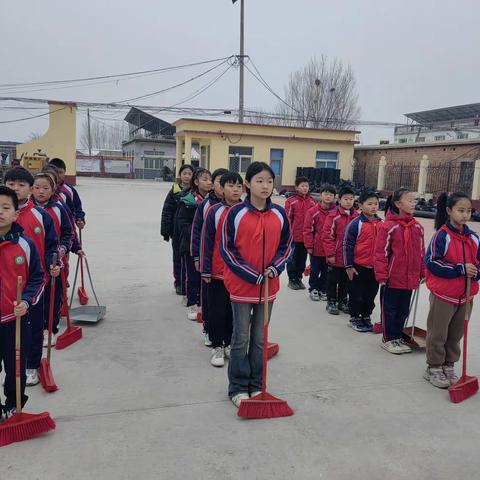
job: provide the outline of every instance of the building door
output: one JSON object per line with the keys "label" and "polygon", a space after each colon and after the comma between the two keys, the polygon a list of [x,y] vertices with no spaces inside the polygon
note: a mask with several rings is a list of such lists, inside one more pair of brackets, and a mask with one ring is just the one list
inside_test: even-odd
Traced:
{"label": "building door", "polygon": [[278,192],[280,191],[282,184],[283,157],[283,153],[284,153],[283,149],[270,149],[270,165],[275,174],[275,180],[274,185]]}

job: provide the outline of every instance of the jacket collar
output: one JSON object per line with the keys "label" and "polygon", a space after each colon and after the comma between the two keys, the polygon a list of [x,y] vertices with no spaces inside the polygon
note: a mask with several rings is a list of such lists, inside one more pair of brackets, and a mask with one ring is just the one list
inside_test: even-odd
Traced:
{"label": "jacket collar", "polygon": [[244,201],[245,206],[251,210],[258,212],[265,212],[271,209],[273,204],[273,203],[271,200],[271,198],[267,198],[266,202],[266,206],[264,210],[259,210],[251,204],[250,198],[251,197],[247,196]]}
{"label": "jacket collar", "polygon": [[0,244],[4,242],[8,242],[9,241],[14,243],[18,243],[19,238],[23,235],[23,229],[19,224],[15,223],[13,223],[10,230],[6,235],[2,236],[0,236]]}
{"label": "jacket collar", "polygon": [[362,222],[374,222],[382,220],[375,214],[372,218],[368,218],[368,217],[363,214],[365,213],[361,213],[360,218]]}
{"label": "jacket collar", "polygon": [[456,235],[465,236],[465,237],[470,235],[474,232],[467,226],[469,225],[464,225],[463,230],[464,231],[461,231],[455,227],[449,222],[447,221],[444,226],[446,230],[448,230]]}
{"label": "jacket collar", "polygon": [[398,221],[409,222],[413,220],[414,220],[413,214],[407,215],[409,214],[398,214],[393,212],[389,210],[386,215],[385,218],[387,220]]}
{"label": "jacket collar", "polygon": [[36,201],[32,195],[31,199],[32,201],[35,206],[39,206],[43,208],[53,207],[57,204],[59,200],[57,199],[55,195],[52,195],[48,201],[44,206],[39,205],[37,201]]}

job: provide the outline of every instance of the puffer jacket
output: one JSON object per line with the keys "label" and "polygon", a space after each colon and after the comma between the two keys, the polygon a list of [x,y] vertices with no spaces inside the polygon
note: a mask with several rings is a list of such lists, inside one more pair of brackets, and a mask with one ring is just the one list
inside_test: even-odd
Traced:
{"label": "puffer jacket", "polygon": [[307,211],[311,208],[316,205],[316,203],[309,193],[305,196],[298,194],[288,198],[285,204],[285,211],[290,222],[293,235],[293,242],[304,242],[304,224]]}
{"label": "puffer jacket", "polygon": [[313,256],[320,257],[325,257],[325,252],[322,237],[324,223],[329,213],[337,207],[332,203],[330,209],[324,209],[320,202],[308,210],[305,217],[303,233],[304,245],[307,250],[313,250]]}
{"label": "puffer jacket", "polygon": [[180,196],[176,219],[176,229],[178,233],[179,250],[181,255],[190,254],[191,233],[193,221],[197,207],[203,200],[203,197],[197,192],[190,191],[182,196]]}
{"label": "puffer jacket", "polygon": [[173,237],[175,218],[178,206],[179,197],[182,190],[181,186],[177,183],[174,183],[166,198],[164,202],[161,218],[161,227],[160,232],[165,241],[169,241],[170,238]]}

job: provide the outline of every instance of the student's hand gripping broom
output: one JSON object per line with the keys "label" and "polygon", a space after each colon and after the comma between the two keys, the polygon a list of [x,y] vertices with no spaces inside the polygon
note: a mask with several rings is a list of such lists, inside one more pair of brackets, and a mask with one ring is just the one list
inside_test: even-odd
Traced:
{"label": "student's hand gripping broom", "polygon": [[[87,305],[89,300],[88,294],[86,292],[84,280],[84,275],[83,256],[81,255],[80,254],[78,260],[80,265],[81,279],[81,284],[78,288],[77,292],[79,300],[80,305]],[[82,229],[79,229],[79,236],[80,248],[83,248],[82,235]]]}
{"label": "student's hand gripping broom", "polygon": [[468,328],[470,303],[471,278],[467,276],[466,293],[465,315],[464,324],[463,353],[462,370],[462,374],[455,384],[450,386],[448,389],[451,401],[454,403],[459,403],[475,394],[479,389],[478,379],[474,376],[468,376],[466,372],[467,370],[467,342]]}
{"label": "student's hand gripping broom", "polygon": [[[51,343],[52,337],[53,320],[55,297],[56,278],[51,275],[51,283],[49,305],[48,330],[47,357],[41,359],[39,371],[39,375],[40,381],[45,391],[51,393],[57,391],[58,387],[55,382],[51,368],[51,351],[52,347]],[[52,265],[57,266],[57,256],[55,253],[52,257]]]}
{"label": "student's hand gripping broom", "polygon": [[263,355],[263,364],[262,387],[261,393],[252,398],[241,401],[238,411],[238,416],[244,418],[252,419],[271,418],[290,416],[294,413],[286,401],[280,399],[275,397],[266,391],[267,377],[267,356],[269,312],[268,295],[268,275],[265,275],[264,284],[264,332]]}
{"label": "student's hand gripping broom", "polygon": [[61,276],[63,291],[63,303],[66,308],[67,329],[61,334],[57,337],[55,349],[60,350],[66,348],[76,342],[82,338],[82,328],[77,326],[72,326],[70,316],[70,309],[68,304],[67,293],[67,281],[65,271],[63,268],[61,272]]}
{"label": "student's hand gripping broom", "polygon": [[[0,447],[16,442],[27,440],[33,437],[55,429],[55,423],[47,412],[39,414],[31,414],[22,412],[21,383],[21,317],[17,316],[16,319],[15,345],[15,364],[16,386],[16,413],[0,425]],[[17,282],[17,305],[21,302],[22,288],[22,277],[18,277]]]}

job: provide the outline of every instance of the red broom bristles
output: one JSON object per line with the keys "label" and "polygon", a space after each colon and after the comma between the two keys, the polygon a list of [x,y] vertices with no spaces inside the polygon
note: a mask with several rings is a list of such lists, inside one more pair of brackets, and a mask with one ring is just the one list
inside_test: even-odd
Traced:
{"label": "red broom bristles", "polygon": [[58,390],[58,386],[56,385],[50,365],[47,359],[43,358],[40,364],[39,371],[38,371],[41,384],[45,391],[50,393],[54,392]]}
{"label": "red broom bristles", "polygon": [[275,356],[279,353],[279,345],[278,343],[268,342],[267,347],[267,358],[270,359]]}
{"label": "red broom bristles", "polygon": [[56,350],[60,350],[66,348],[76,342],[82,338],[82,328],[75,326],[69,326],[61,335],[57,336],[56,345]]}
{"label": "red broom bristles", "polygon": [[47,412],[39,414],[30,414],[22,412],[14,415],[0,425],[0,447],[8,445],[15,442],[23,441],[50,431],[55,429],[56,425],[55,423]]}
{"label": "red broom bristles", "polygon": [[247,400],[242,401],[238,410],[238,416],[244,418],[252,419],[271,418],[291,416],[295,413],[293,411],[286,401],[277,398],[270,394],[265,392]]}
{"label": "red broom bristles", "polygon": [[477,393],[479,389],[479,385],[477,377],[471,376],[462,376],[456,383],[448,388],[450,398],[453,403],[459,403],[467,399]]}

